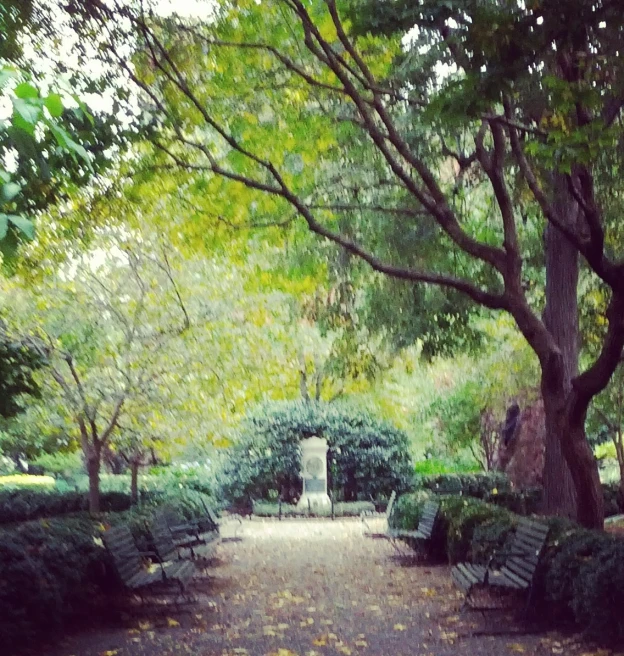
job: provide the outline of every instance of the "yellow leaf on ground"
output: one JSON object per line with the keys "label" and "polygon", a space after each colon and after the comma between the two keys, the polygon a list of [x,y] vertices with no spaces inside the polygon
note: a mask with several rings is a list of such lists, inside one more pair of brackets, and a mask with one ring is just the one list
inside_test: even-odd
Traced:
{"label": "yellow leaf on ground", "polygon": [[148,621],[140,621],[138,625],[138,626],[141,631],[146,631],[151,629],[152,628],[152,624]]}
{"label": "yellow leaf on ground", "polygon": [[407,627],[405,625],[396,623],[394,626],[394,630],[399,631],[405,631]]}
{"label": "yellow leaf on ground", "polygon": [[351,656],[352,652],[352,650],[348,647],[344,645],[339,645],[341,646],[336,646],[337,651],[345,655],[346,656]]}
{"label": "yellow leaf on ground", "polygon": [[356,640],[354,644],[358,647],[367,647],[368,645],[368,643],[364,640],[358,639],[360,640]]}
{"label": "yellow leaf on ground", "polygon": [[176,620],[172,618],[168,617],[167,619],[167,623],[168,627],[172,628],[181,626],[180,625],[180,623]]}
{"label": "yellow leaf on ground", "polygon": [[525,648],[522,644],[516,643],[509,643],[508,645],[507,643],[507,648],[511,651],[519,653],[523,653],[525,652]]}
{"label": "yellow leaf on ground", "polygon": [[100,656],[115,656],[117,655],[119,650],[115,649],[116,650],[111,650],[105,651],[100,653]]}
{"label": "yellow leaf on ground", "polygon": [[327,637],[325,636],[321,636],[313,640],[313,644],[316,646],[326,646],[327,644]]}

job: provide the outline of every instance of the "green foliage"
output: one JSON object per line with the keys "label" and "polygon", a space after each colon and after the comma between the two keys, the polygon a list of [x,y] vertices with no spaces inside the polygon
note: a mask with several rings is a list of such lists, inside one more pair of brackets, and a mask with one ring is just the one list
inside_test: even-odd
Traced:
{"label": "green foliage", "polygon": [[[362,512],[368,512],[375,511],[375,506],[372,502],[362,501],[355,502],[339,502],[334,505],[334,517],[359,517]],[[310,512],[305,508],[301,508],[288,504],[282,504],[281,513],[282,517],[330,517],[332,513],[331,507],[316,508]],[[280,506],[276,503],[269,503],[260,501],[253,504],[253,514],[260,517],[280,517]]]}
{"label": "green foliage", "polygon": [[[618,643],[624,636],[624,622],[620,610],[624,601],[624,574],[621,565],[624,554],[624,544],[620,538],[600,532],[583,529],[568,520],[557,518],[539,518],[549,524],[550,531],[536,574],[533,602],[537,611],[554,620],[571,620],[590,637],[598,641]],[[466,560],[484,564],[512,539],[518,516],[507,510],[479,500],[458,496],[441,496],[440,512],[429,547],[430,555],[453,563]],[[415,528],[428,494],[423,491],[399,497],[392,522],[394,526],[410,529]]]}
{"label": "green foliage", "polygon": [[35,639],[44,637],[48,640],[69,624],[73,626],[80,620],[88,621],[95,613],[102,615],[114,605],[118,591],[112,565],[99,539],[103,530],[113,524],[128,523],[141,549],[150,547],[146,523],[150,520],[156,507],[164,502],[186,518],[199,517],[205,513],[200,493],[163,496],[151,505],[125,512],[104,513],[98,520],[90,519],[86,513],[70,518],[61,518],[27,522],[7,528],[0,528],[0,569],[3,573],[0,588],[0,633],[3,638],[3,648],[9,652],[27,644],[32,645]]}
{"label": "green foliage", "polygon": [[43,366],[44,360],[38,352],[22,340],[10,337],[0,321],[0,420],[16,416],[22,409],[19,400],[20,395],[27,394],[37,396],[40,388],[34,379],[34,372]]}
{"label": "green foliage", "polygon": [[63,627],[64,622],[80,613],[89,613],[93,608],[98,596],[98,584],[104,571],[106,560],[104,549],[96,545],[94,541],[97,531],[93,523],[86,519],[64,519],[29,523],[9,530],[0,530],[0,568],[4,574],[0,590],[0,632],[3,637],[3,647],[9,651],[32,643],[34,639],[43,635],[52,635]]}
{"label": "green foliage", "polygon": [[[88,510],[88,495],[83,492],[62,492],[45,490],[23,489],[0,489],[0,524],[5,524],[52,517]],[[121,492],[106,492],[101,495],[101,508],[103,512],[116,512],[129,509],[131,505],[130,494]]]}
{"label": "green foliage", "polygon": [[257,407],[247,416],[239,438],[228,454],[222,473],[224,494],[228,498],[235,501],[251,497],[255,499],[268,499],[271,490],[276,490],[286,502],[295,499],[301,492],[299,441],[310,436],[317,436],[327,439],[330,450],[328,454],[329,490],[335,492],[338,498],[349,501],[389,495],[393,489],[402,490],[406,488],[410,474],[407,436],[388,423],[375,418],[368,412],[345,405],[297,402],[280,402]]}
{"label": "green foliage", "polygon": [[414,484],[416,489],[422,489],[429,490],[437,494],[458,494],[483,499],[487,496],[511,491],[510,481],[503,472],[487,472],[485,473],[461,474],[446,474],[423,476],[417,476]]}

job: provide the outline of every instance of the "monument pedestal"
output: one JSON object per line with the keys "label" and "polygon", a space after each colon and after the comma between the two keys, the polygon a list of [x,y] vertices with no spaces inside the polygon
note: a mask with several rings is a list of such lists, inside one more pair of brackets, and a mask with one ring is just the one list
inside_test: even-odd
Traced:
{"label": "monument pedestal", "polygon": [[330,506],[331,502],[327,493],[327,454],[328,448],[326,440],[316,437],[312,437],[301,441],[300,445],[302,453],[302,466],[303,490],[302,495],[297,505],[298,508],[306,509],[325,508]]}

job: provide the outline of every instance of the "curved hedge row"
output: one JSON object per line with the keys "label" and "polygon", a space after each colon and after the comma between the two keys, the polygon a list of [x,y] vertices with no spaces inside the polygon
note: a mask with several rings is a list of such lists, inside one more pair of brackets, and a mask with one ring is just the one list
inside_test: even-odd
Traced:
{"label": "curved hedge row", "polygon": [[[573,621],[592,638],[602,641],[624,641],[624,616],[621,611],[624,605],[624,540],[602,532],[583,529],[569,521],[552,517],[542,519],[551,529],[536,577],[535,600],[540,613],[554,620]],[[429,557],[453,563],[466,560],[484,564],[505,543],[518,520],[519,516],[501,507],[476,499],[459,496],[441,496],[440,514],[431,540],[427,546]],[[409,529],[416,528],[422,507],[430,492],[420,491],[399,498],[392,522],[394,526]]]}

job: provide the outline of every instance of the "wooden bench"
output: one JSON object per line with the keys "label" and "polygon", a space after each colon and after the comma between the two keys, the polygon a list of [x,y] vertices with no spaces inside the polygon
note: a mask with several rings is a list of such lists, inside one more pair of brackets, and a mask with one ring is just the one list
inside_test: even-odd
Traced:
{"label": "wooden bench", "polygon": [[199,519],[188,520],[181,517],[173,508],[164,507],[159,511],[164,517],[174,541],[180,541],[184,540],[195,541],[199,544],[207,544],[218,537],[218,528],[211,521],[207,522]]}
{"label": "wooden bench", "polygon": [[168,522],[168,514],[164,511],[159,511],[147,525],[157,555],[160,562],[182,559],[182,550],[188,549],[191,559],[195,557],[194,547],[206,544],[206,540],[198,534],[179,533],[176,536],[172,531]]}
{"label": "wooden bench", "polygon": [[431,539],[439,510],[440,505],[438,499],[431,499],[424,504],[417,528],[412,530],[404,529],[389,529],[389,535],[391,539],[396,539],[422,541],[427,541]]}
{"label": "wooden bench", "polygon": [[206,514],[204,517],[199,520],[205,527],[212,526],[214,531],[215,529],[219,535],[222,526],[229,522],[238,522],[238,525],[234,531],[234,536],[236,539],[238,531],[242,525],[242,516],[235,514],[228,515],[224,517],[218,517],[210,505],[207,505],[202,498],[202,504],[204,507]]}
{"label": "wooden bench", "polygon": [[[486,565],[481,565],[469,563],[460,563],[452,568],[451,575],[453,582],[466,593],[465,603],[474,607],[471,601],[471,596],[474,590],[488,587],[518,592],[527,593],[527,602],[525,610],[529,608],[534,577],[542,550],[548,536],[549,528],[543,523],[527,518],[521,518],[509,546],[497,552]],[[496,569],[492,567],[493,560],[504,558],[503,565]]]}
{"label": "wooden bench", "polygon": [[159,588],[166,590],[175,586],[179,594],[184,594],[186,584],[192,578],[196,571],[194,565],[190,561],[160,562],[157,570],[151,571],[143,567],[143,558],[150,557],[157,559],[154,552],[139,552],[131,532],[128,526],[123,525],[106,530],[102,536],[103,542],[112,559],[120,579],[126,588],[135,592],[142,598],[144,590],[148,588]]}
{"label": "wooden bench", "polygon": [[392,491],[391,495],[388,502],[385,513],[378,513],[374,511],[361,511],[360,516],[361,522],[365,525],[367,530],[370,532],[370,527],[367,520],[378,517],[385,517],[387,524],[387,526],[389,529],[391,517],[393,512],[395,503],[397,496],[396,491]]}

